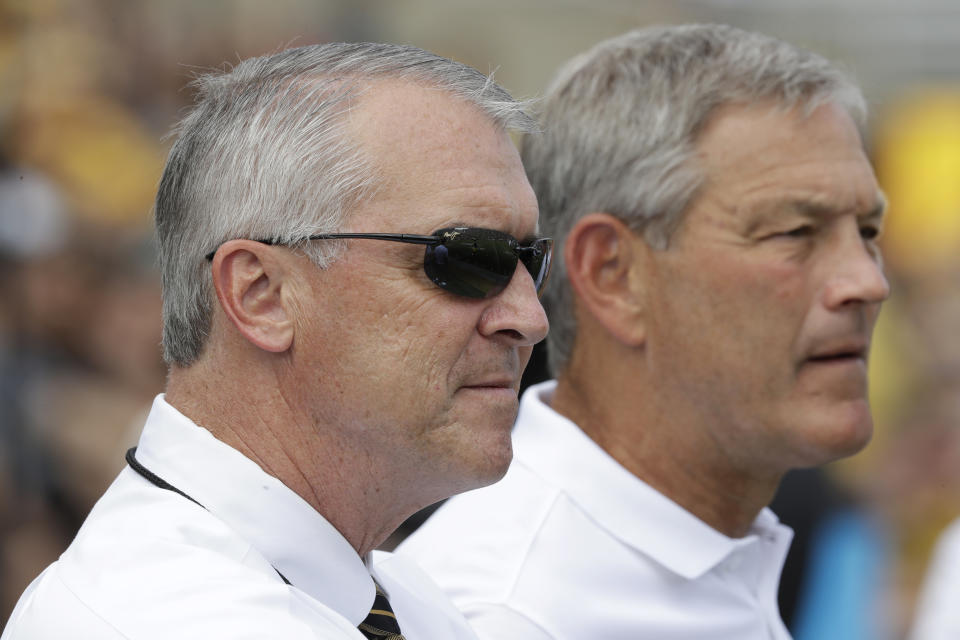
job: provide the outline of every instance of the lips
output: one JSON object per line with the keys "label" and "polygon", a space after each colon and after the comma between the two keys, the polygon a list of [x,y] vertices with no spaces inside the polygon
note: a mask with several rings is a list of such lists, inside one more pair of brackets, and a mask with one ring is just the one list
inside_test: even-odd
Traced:
{"label": "lips", "polygon": [[475,378],[464,381],[460,386],[461,389],[484,391],[507,390],[516,393],[518,386],[518,377],[508,373],[498,371],[498,372],[476,376]]}
{"label": "lips", "polygon": [[508,380],[495,380],[464,384],[462,388],[488,389],[486,388],[501,388],[513,390],[515,386],[513,378]]}
{"label": "lips", "polygon": [[454,388],[468,390],[486,390],[490,391],[508,389],[516,393],[519,387],[521,368],[517,350],[511,350],[505,353],[498,354],[478,363],[468,371],[455,371],[456,378],[453,382]]}
{"label": "lips", "polygon": [[819,348],[811,355],[807,359],[808,361],[825,363],[837,361],[844,361],[856,359],[865,360],[868,349],[867,341],[859,340],[852,340],[826,345]]}

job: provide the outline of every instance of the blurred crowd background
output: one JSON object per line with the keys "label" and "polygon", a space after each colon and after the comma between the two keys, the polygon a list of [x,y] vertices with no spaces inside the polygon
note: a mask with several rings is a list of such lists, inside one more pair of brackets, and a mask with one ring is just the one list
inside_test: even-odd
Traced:
{"label": "blurred crowd background", "polygon": [[[960,31],[960,6],[951,0],[763,0],[644,1],[597,0],[0,0],[0,628],[25,585],[64,549],[96,499],[124,464],[123,454],[135,441],[152,397],[163,389],[165,370],[160,358],[160,296],[150,209],[169,141],[166,135],[192,97],[186,86],[195,73],[289,46],[340,40],[408,42],[496,74],[497,80],[518,97],[536,97],[560,63],[602,39],[645,24],[702,21],[724,22],[782,37],[838,61],[860,81],[873,110],[868,146],[891,206],[883,247],[894,293],[881,316],[870,366],[877,435],[864,453],[820,471],[792,473],[774,505],[798,533],[784,580],[781,608],[797,638],[900,638],[906,630],[934,540],[946,524],[960,514]],[[544,375],[539,353],[527,382]]]}

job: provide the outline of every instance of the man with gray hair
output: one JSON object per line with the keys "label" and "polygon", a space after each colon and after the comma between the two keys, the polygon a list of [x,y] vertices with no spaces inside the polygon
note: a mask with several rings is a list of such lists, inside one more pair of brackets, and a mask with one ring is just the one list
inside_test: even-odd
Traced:
{"label": "man with gray hair", "polygon": [[537,236],[537,204],[508,131],[532,132],[534,123],[505,91],[474,69],[415,48],[374,44],[335,44],[294,49],[242,62],[229,72],[199,78],[197,103],[180,125],[155,201],[164,294],[164,355],[170,367],[166,393],[156,399],[137,447],[127,454],[128,466],[100,500],[65,554],[26,589],[2,640],[50,638],[475,638],[458,610],[407,560],[371,553],[407,517],[430,503],[501,478],[509,464],[520,374],[548,324],[537,297],[549,268],[551,241]]}
{"label": "man with gray hair", "polygon": [[867,443],[873,425],[867,401],[866,361],[872,329],[888,287],[876,246],[885,204],[862,145],[864,101],[857,88],[824,59],[775,39],[725,26],[691,25],[642,29],[602,43],[564,66],[544,98],[541,136],[526,138],[521,156],[540,202],[544,226],[563,249],[544,301],[552,326],[547,352],[557,381],[533,387],[524,395],[514,436],[515,460],[502,483],[452,499],[402,546],[450,593],[483,639],[787,638],[776,604],[779,575],[792,535],[767,507],[783,475],[792,468],[818,465],[854,453]]}

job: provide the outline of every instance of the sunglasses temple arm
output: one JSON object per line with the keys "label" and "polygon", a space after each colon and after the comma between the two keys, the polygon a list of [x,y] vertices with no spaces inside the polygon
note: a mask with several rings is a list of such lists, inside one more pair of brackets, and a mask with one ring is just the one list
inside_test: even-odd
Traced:
{"label": "sunglasses temple arm", "polygon": [[431,235],[403,234],[381,233],[335,233],[333,234],[320,234],[307,237],[309,240],[326,239],[370,239],[408,243],[412,244],[431,245],[439,244],[440,240],[437,236]]}

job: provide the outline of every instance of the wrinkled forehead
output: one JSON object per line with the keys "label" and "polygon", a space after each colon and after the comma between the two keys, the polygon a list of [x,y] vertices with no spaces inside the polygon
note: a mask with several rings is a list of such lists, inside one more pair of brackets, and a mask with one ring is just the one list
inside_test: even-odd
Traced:
{"label": "wrinkled forehead", "polygon": [[720,109],[698,139],[693,160],[702,176],[701,185],[685,216],[704,207],[737,215],[747,225],[752,217],[783,213],[832,214],[851,213],[865,217],[882,216],[884,200],[855,122],[840,106],[826,103],[808,114],[799,109],[785,110],[769,104],[751,105],[733,105]]}
{"label": "wrinkled forehead", "polygon": [[479,107],[443,89],[424,83],[392,79],[382,79],[372,83],[364,89],[349,114],[349,125],[352,132],[385,170],[407,169],[414,165],[427,169],[448,166],[469,149],[479,147],[487,138],[507,143],[511,141],[502,127],[493,122]]}
{"label": "wrinkled forehead", "polygon": [[[349,127],[377,172],[379,185],[374,200],[399,205],[395,210],[426,218],[439,227],[465,223],[504,230],[514,234],[527,235],[535,231],[537,220],[536,200],[524,173],[519,154],[508,133],[475,105],[448,92],[428,85],[389,80],[370,87],[349,114]],[[415,211],[416,202],[430,210]]]}
{"label": "wrinkled forehead", "polygon": [[704,173],[707,182],[746,180],[785,180],[790,174],[819,173],[826,167],[873,174],[859,130],[853,119],[841,106],[831,103],[823,104],[809,112],[802,108],[785,109],[774,103],[759,103],[748,105],[733,104],[718,108],[698,137],[695,147],[695,161]]}

